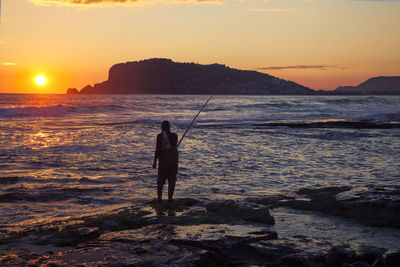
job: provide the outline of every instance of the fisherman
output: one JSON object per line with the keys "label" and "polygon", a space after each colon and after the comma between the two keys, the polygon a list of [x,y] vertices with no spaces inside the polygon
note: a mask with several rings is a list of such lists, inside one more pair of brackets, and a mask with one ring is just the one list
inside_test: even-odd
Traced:
{"label": "fisherman", "polygon": [[157,135],[156,148],[154,157],[153,168],[157,168],[157,158],[159,162],[158,170],[157,189],[158,201],[162,201],[162,193],[165,182],[168,178],[168,202],[173,202],[173,195],[175,187],[178,168],[178,157],[177,144],[178,136],[170,131],[170,125],[168,121],[162,121],[161,128],[162,132]]}

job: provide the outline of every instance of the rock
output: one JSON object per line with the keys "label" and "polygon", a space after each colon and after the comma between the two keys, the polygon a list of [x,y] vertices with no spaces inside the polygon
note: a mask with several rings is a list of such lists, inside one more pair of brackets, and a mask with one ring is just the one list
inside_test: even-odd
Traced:
{"label": "rock", "polygon": [[82,88],[80,92],[84,94],[87,93],[91,92],[92,89],[93,91],[93,87],[90,85],[85,86],[84,88]]}
{"label": "rock", "polygon": [[79,91],[75,88],[68,88],[66,94],[79,94]]}
{"label": "rock", "polygon": [[317,211],[327,214],[349,218],[357,219],[364,224],[378,226],[400,228],[400,190],[397,186],[383,188],[376,186],[371,186],[366,188],[348,187],[331,187],[312,189],[301,189],[296,193],[303,196],[307,199],[288,199],[279,201],[276,205],[290,207],[296,209]]}
{"label": "rock", "polygon": [[387,255],[386,258],[386,267],[399,267],[400,265],[400,251],[398,251]]}
{"label": "rock", "polygon": [[231,200],[226,200],[224,201],[217,201],[208,203],[207,208],[208,212],[216,213],[225,216],[231,216],[240,218],[249,221],[259,223],[271,224],[275,224],[275,219],[269,214],[269,209],[264,206],[252,203],[242,202],[238,202]]}
{"label": "rock", "polygon": [[363,262],[357,261],[359,262],[355,262],[351,264],[347,263],[343,264],[342,267],[370,267],[370,266],[367,262]]}
{"label": "rock", "polygon": [[137,247],[133,250],[135,250],[135,253],[140,254],[138,255],[143,254],[150,252],[146,250],[146,249],[138,247]]}
{"label": "rock", "polygon": [[365,262],[369,264],[370,265],[375,264],[373,263],[379,259],[382,256],[374,252],[365,252],[356,256],[356,261],[359,262]]}
{"label": "rock", "polygon": [[227,267],[234,266],[230,260],[226,257],[214,251],[205,251],[200,257],[200,259],[195,262],[196,267],[203,267],[220,266]]}
{"label": "rock", "polygon": [[311,266],[326,266],[326,258],[325,256],[321,254],[316,254],[318,255],[313,255],[310,259],[314,264]]}
{"label": "rock", "polygon": [[374,261],[371,265],[371,267],[385,267],[385,261],[383,257],[380,257]]}
{"label": "rock", "polygon": [[300,255],[292,254],[294,255],[290,255],[283,257],[282,262],[286,265],[292,267],[306,267],[310,266],[307,259],[304,256]]}
{"label": "rock", "polygon": [[342,267],[343,264],[348,263],[353,263],[355,260],[355,253],[351,251],[347,251],[347,250],[340,248],[334,247],[327,253],[326,258],[327,267]]}

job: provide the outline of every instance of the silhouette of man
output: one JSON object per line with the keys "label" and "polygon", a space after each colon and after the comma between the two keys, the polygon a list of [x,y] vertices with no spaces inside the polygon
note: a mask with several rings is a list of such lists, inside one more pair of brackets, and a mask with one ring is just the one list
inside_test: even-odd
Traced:
{"label": "silhouette of man", "polygon": [[164,184],[167,179],[168,181],[168,202],[173,202],[173,195],[175,187],[178,168],[178,157],[177,144],[178,136],[170,131],[170,125],[168,121],[162,121],[161,128],[162,132],[157,135],[156,148],[154,157],[153,168],[157,167],[157,158],[159,162],[158,170],[157,189],[158,202],[162,200],[162,193]]}

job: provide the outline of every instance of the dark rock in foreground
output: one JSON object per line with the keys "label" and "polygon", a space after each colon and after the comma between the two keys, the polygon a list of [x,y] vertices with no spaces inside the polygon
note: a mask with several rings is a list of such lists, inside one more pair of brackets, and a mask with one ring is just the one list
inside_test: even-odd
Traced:
{"label": "dark rock in foreground", "polygon": [[356,256],[354,252],[339,248],[334,247],[327,253],[326,258],[326,262],[327,266],[332,267],[341,267],[345,263],[351,263],[355,262]]}
{"label": "dark rock in foreground", "polygon": [[344,186],[342,187],[330,187],[315,189],[302,189],[295,193],[302,197],[288,197],[282,196],[271,199],[271,198],[251,200],[252,201],[266,205],[270,207],[288,207],[303,210],[309,210],[347,218],[355,219],[364,224],[378,226],[400,228],[400,188],[396,186],[390,187],[384,187],[372,186],[365,188],[361,188]]}
{"label": "dark rock in foreground", "polygon": [[207,205],[207,211],[224,215],[225,216],[233,216],[241,218],[252,222],[270,224],[274,224],[275,222],[274,218],[270,214],[267,207],[258,205],[250,203],[244,202],[236,202],[232,200],[226,200],[224,201],[218,201],[212,202]]}
{"label": "dark rock in foreground", "polygon": [[[0,239],[0,266],[241,266],[312,267],[357,266],[391,267],[398,266],[400,259],[400,251],[384,256],[373,252],[358,254],[348,249],[336,247],[327,252],[304,252],[295,245],[279,239],[276,233],[268,228],[264,223],[273,220],[265,206],[239,201],[211,201],[206,204],[190,198],[177,200],[173,203],[151,201],[145,204],[121,210],[112,214],[100,215],[85,218],[71,225],[66,225],[62,222],[58,225],[51,224],[11,234],[6,238]],[[303,192],[318,197],[344,192],[350,188],[342,187]],[[238,231],[238,225],[246,226]]]}
{"label": "dark rock in foreground", "polygon": [[391,267],[400,266],[400,251],[393,253],[387,255],[386,262],[386,267]]}
{"label": "dark rock in foreground", "polygon": [[260,72],[240,70],[227,67],[228,66],[218,64],[204,65],[192,63],[178,63],[168,59],[155,59],[116,64],[110,68],[108,80],[94,85],[93,87],[89,85],[83,88],[79,93],[88,94],[207,94],[260,95],[274,94],[277,95],[293,95],[315,94],[315,91],[294,82],[281,79]]}

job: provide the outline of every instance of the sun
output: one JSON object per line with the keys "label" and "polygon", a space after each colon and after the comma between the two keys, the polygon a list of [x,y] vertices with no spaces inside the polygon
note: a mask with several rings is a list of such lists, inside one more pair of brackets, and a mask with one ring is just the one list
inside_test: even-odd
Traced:
{"label": "sun", "polygon": [[42,75],[39,75],[35,77],[35,83],[40,86],[42,86],[46,84],[47,83],[47,79],[46,77]]}

